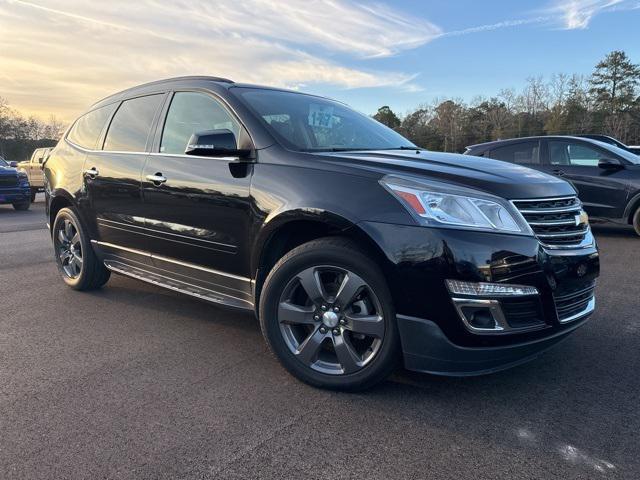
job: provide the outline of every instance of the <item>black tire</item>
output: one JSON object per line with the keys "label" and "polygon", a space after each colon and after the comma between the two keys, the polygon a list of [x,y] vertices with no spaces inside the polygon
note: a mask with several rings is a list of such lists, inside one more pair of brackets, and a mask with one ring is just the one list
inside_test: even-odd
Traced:
{"label": "black tire", "polygon": [[[388,377],[396,368],[400,355],[400,344],[393,302],[384,277],[379,267],[358,249],[351,241],[341,238],[322,238],[304,244],[292,250],[279,260],[266,278],[260,299],[259,316],[262,332],[271,350],[287,370],[294,376],[312,386],[336,390],[357,391],[369,388]],[[302,333],[302,338],[311,339],[324,328],[328,336],[316,341],[316,360],[304,363],[294,352],[282,327],[290,322],[280,322],[279,313],[283,312],[281,303],[289,285],[307,271],[312,270],[314,279],[321,277],[315,272],[334,268],[346,272],[341,281],[338,275],[335,285],[346,285],[346,277],[364,282],[357,295],[345,294],[344,298],[355,299],[341,311],[337,304],[340,295],[336,293],[335,297],[330,297],[328,310],[341,312],[338,328],[325,326],[325,316],[312,315],[302,324],[293,326],[307,328]],[[341,352],[344,356],[345,342],[355,352],[354,343],[370,341],[377,346],[364,346],[365,354],[353,358],[363,359],[366,353],[370,355],[369,359],[356,366],[359,370],[343,368],[327,373],[317,370],[319,364],[325,362],[320,360],[320,355],[331,355],[332,347],[338,366],[342,365],[336,342],[342,342]],[[378,318],[384,333],[370,338],[359,332],[349,320],[349,315],[353,318]],[[362,310],[357,305],[364,304],[373,305],[367,295],[371,295],[376,305],[374,316],[358,317]],[[320,313],[309,295],[305,309],[314,309],[315,313]],[[302,352],[307,342],[301,341],[298,353]],[[307,291],[300,282],[297,288],[302,288],[303,296]],[[350,308],[357,309],[347,313]],[[364,315],[371,315],[369,311]]]}
{"label": "black tire", "polygon": [[[96,256],[91,245],[90,240],[78,215],[72,208],[62,208],[58,213],[54,221],[52,233],[56,263],[65,283],[72,288],[78,290],[91,290],[100,288],[107,282],[110,276],[110,272]],[[72,234],[66,234],[66,228],[70,223],[74,228],[69,230]],[[69,260],[69,255],[76,260],[73,265]],[[80,266],[77,268],[77,258],[80,258]],[[64,241],[63,237],[68,239],[68,243]]]}
{"label": "black tire", "polygon": [[23,201],[25,202],[13,203],[13,205],[14,209],[18,211],[25,211],[29,209],[30,208],[31,202],[29,201]]}
{"label": "black tire", "polygon": [[640,236],[640,207],[638,207],[633,217],[633,226],[637,235]]}
{"label": "black tire", "polygon": [[36,199],[36,197],[38,190],[36,189],[31,189],[31,202],[34,203]]}

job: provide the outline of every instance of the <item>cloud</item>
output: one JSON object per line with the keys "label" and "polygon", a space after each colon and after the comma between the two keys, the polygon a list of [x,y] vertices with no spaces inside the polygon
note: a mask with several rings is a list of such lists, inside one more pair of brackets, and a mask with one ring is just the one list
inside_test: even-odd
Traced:
{"label": "cloud", "polygon": [[562,27],[568,30],[579,29],[586,29],[589,25],[592,19],[599,14],[612,11],[637,8],[637,2],[633,2],[626,0],[562,0],[549,7],[546,11],[553,19],[561,21]]}
{"label": "cloud", "polygon": [[190,0],[176,0],[172,2],[157,0],[86,2],[82,0],[52,0],[44,4],[36,0],[0,0],[0,63],[5,78],[0,95],[5,96],[17,107],[41,115],[57,112],[68,120],[94,101],[119,89],[154,79],[187,74],[205,74],[223,76],[239,81],[297,88],[302,85],[325,84],[343,88],[394,87],[406,90],[419,89],[412,82],[416,74],[350,66],[354,60],[363,65],[369,58],[390,56],[434,40],[442,31],[426,20],[415,19],[381,4],[362,5],[351,1],[319,0],[290,0],[283,2],[272,0]]}
{"label": "cloud", "polygon": [[542,23],[548,21],[549,17],[534,17],[536,18],[506,20],[492,24],[488,24],[466,28],[461,30],[456,30],[442,33],[437,37],[459,36],[489,31],[526,25]]}

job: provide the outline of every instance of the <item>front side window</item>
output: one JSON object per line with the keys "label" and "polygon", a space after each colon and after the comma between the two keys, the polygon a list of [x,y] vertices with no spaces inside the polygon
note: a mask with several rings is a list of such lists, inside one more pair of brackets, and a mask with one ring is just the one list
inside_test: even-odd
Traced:
{"label": "front side window", "polygon": [[517,143],[494,149],[490,153],[490,158],[506,161],[511,163],[529,165],[540,165],[539,152],[539,142],[535,141],[528,141],[526,142]]}
{"label": "front side window", "polygon": [[581,143],[576,142],[558,141],[549,141],[549,150],[550,162],[552,165],[577,166],[598,166],[599,160],[607,156],[605,152]]}
{"label": "front side window", "polygon": [[106,136],[103,149],[111,151],[144,152],[156,112],[164,96],[159,94],[140,97],[124,101],[120,106],[114,116]]}
{"label": "front side window", "polygon": [[316,96],[284,91],[241,87],[232,88],[239,96],[260,119],[276,138],[281,143],[287,148],[299,151],[375,150],[381,149],[416,148],[412,143],[394,131],[371,118],[355,111],[340,103]]}
{"label": "front side window", "polygon": [[117,104],[111,104],[91,111],[81,117],[77,120],[67,136],[68,140],[75,144],[87,149],[94,149],[106,122],[111,115]]}
{"label": "front side window", "polygon": [[218,101],[206,94],[194,92],[176,92],[172,100],[164,126],[160,148],[160,153],[173,154],[184,154],[189,140],[194,133],[211,130],[226,129],[232,131],[238,139],[240,125]]}

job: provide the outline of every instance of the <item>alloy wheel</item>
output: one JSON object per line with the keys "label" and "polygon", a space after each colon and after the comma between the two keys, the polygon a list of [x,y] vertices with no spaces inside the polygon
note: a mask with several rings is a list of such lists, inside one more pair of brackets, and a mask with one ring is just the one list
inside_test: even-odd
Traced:
{"label": "alloy wheel", "polygon": [[282,293],[278,306],[278,320],[281,333],[287,346],[297,359],[312,369],[327,374],[338,375],[355,373],[370,363],[379,351],[385,334],[385,324],[381,304],[373,289],[359,276],[353,272],[339,267],[326,265],[310,267],[302,271],[289,281]]}
{"label": "alloy wheel", "polygon": [[73,279],[78,278],[82,270],[83,258],[83,253],[79,230],[72,220],[65,218],[62,223],[56,235],[56,252],[60,266],[67,277]]}

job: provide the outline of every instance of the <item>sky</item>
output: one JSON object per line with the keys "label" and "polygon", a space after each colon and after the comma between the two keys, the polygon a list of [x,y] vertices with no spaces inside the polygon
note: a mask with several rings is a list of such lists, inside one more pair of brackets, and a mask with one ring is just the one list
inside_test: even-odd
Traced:
{"label": "sky", "polygon": [[0,95],[22,113],[46,119],[52,114],[62,121],[71,121],[96,101],[112,93],[144,82],[181,75],[216,75],[238,81],[290,88],[336,98],[369,115],[385,104],[400,114],[438,98],[460,98],[467,101],[477,95],[492,96],[505,87],[521,88],[528,77],[558,73],[590,74],[595,64],[611,50],[625,50],[633,62],[640,63],[640,0],[404,0],[371,2],[344,0],[0,0]]}

